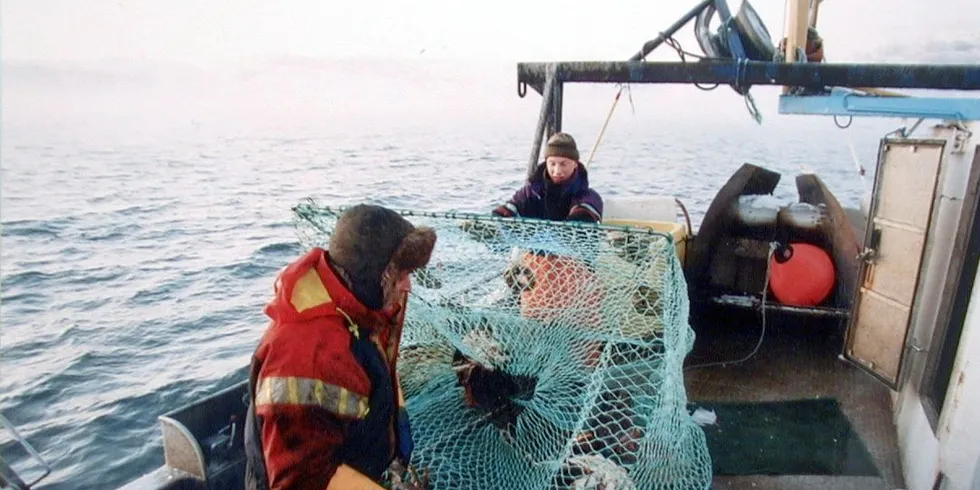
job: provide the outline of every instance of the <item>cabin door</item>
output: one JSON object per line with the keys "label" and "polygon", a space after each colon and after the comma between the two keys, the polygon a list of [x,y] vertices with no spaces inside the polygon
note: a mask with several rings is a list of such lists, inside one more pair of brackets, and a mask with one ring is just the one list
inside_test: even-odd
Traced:
{"label": "cabin door", "polygon": [[894,389],[899,385],[920,274],[920,270],[931,221],[945,143],[941,140],[882,140],[880,149],[864,249],[861,256],[856,295],[844,346],[844,357]]}

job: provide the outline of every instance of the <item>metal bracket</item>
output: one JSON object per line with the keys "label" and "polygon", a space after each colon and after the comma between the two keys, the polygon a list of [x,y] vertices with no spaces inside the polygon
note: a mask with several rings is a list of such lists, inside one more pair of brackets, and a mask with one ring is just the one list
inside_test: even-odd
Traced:
{"label": "metal bracket", "polygon": [[964,153],[965,152],[972,134],[973,133],[958,125],[953,128],[953,133],[952,144],[950,152],[954,154]]}
{"label": "metal bracket", "polygon": [[876,255],[876,250],[871,248],[866,248],[856,256],[856,260],[861,261],[872,262]]}

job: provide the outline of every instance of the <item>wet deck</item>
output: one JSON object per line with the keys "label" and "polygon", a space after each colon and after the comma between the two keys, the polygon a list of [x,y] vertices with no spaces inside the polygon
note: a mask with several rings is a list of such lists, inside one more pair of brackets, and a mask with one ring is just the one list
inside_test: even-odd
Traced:
{"label": "wet deck", "polygon": [[[831,475],[777,475],[715,476],[713,489],[794,489],[813,488],[860,489],[889,489],[904,488],[897,443],[896,431],[891,414],[889,390],[868,375],[838,358],[843,328],[832,322],[769,315],[764,340],[757,354],[743,364],[692,369],[686,372],[686,385],[690,402],[775,401],[821,398],[836,398],[844,415],[862,440],[879,472],[880,477]],[[735,322],[733,318],[749,316],[743,310],[716,310],[693,322],[698,336],[694,350],[688,358],[688,365],[740,359],[752,351],[759,339],[760,327],[758,322]]]}

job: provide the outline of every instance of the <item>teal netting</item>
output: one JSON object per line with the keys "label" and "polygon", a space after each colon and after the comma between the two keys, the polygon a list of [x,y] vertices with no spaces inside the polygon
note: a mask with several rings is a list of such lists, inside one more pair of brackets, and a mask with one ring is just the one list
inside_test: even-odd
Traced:
{"label": "teal netting", "polygon": [[[461,213],[400,212],[415,224],[433,227],[439,236],[429,267],[416,273],[403,333],[398,371],[405,392],[415,438],[414,468],[428,470],[432,489],[704,489],[710,486],[712,470],[703,432],[687,413],[682,364],[695,339],[687,320],[689,307],[683,275],[671,236],[643,228],[499,218]],[[325,247],[341,208],[320,207],[311,202],[295,207],[303,245]]]}

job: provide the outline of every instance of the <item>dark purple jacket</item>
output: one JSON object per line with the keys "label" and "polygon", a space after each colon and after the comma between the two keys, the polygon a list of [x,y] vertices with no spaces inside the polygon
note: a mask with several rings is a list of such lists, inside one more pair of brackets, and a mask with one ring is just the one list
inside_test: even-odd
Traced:
{"label": "dark purple jacket", "polygon": [[545,163],[541,163],[527,183],[513,195],[511,199],[493,210],[492,214],[505,217],[518,216],[528,218],[545,219],[557,221],[578,221],[601,222],[603,209],[603,202],[599,194],[589,186],[587,169],[579,162],[575,173],[569,181],[560,185],[554,184],[547,175]]}

